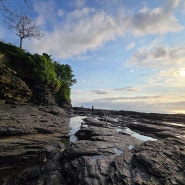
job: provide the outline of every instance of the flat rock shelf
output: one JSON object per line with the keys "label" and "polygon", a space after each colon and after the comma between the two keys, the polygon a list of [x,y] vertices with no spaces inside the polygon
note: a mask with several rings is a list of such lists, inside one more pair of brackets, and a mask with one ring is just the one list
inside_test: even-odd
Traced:
{"label": "flat rock shelf", "polygon": [[144,184],[149,185],[185,185],[185,115],[179,114],[175,115],[165,114],[152,114],[123,111],[114,111],[80,108],[74,108],[70,110],[65,110],[55,106],[38,106],[26,104],[6,104],[1,101],[0,108],[0,134],[1,138],[0,143],[0,185],[72,185],[140,185]]}

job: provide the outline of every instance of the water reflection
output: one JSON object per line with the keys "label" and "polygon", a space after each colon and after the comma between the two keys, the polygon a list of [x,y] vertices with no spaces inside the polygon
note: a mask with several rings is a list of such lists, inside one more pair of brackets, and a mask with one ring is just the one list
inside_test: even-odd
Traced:
{"label": "water reflection", "polygon": [[78,116],[70,118],[70,120],[69,125],[71,129],[69,133],[70,137],[70,142],[75,142],[77,140],[77,136],[76,138],[75,133],[80,129],[82,122],[83,124],[83,119],[87,117],[85,116]]}
{"label": "water reflection", "polygon": [[[88,117],[84,116],[76,116],[71,118],[70,117],[70,121],[69,125],[71,129],[69,133],[70,138],[70,142],[75,142],[77,141],[77,137],[75,135],[76,132],[80,129],[82,125],[85,127],[87,127],[87,125],[84,125],[83,119]],[[151,137],[145,136],[133,131],[128,128],[127,127],[123,129],[118,126],[117,129],[116,127],[117,132],[124,133],[136,138],[142,141],[147,141],[149,140],[154,141],[157,140]]]}
{"label": "water reflection", "polygon": [[117,128],[117,132],[122,132],[130,135],[131,136],[136,138],[142,141],[148,141],[149,140],[153,141],[157,140],[155,139],[154,138],[142,135],[133,131],[128,128],[123,129]]}
{"label": "water reflection", "polygon": [[120,150],[119,149],[114,147],[114,150],[115,154],[119,156],[120,155],[124,152]]}

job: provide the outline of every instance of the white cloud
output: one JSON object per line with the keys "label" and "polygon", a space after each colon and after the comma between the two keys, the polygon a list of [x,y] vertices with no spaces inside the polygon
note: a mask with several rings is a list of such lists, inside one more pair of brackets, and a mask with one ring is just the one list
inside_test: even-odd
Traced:
{"label": "white cloud", "polygon": [[79,8],[84,7],[86,3],[86,0],[77,0],[75,1],[76,3],[76,7]]}
{"label": "white cloud", "polygon": [[56,18],[58,10],[56,12],[56,7],[57,9],[55,2],[51,0],[46,0],[48,1],[34,1],[34,10],[39,13],[39,16],[37,18],[37,24],[42,27],[46,29],[49,24],[49,26],[51,25],[55,25],[56,23]]}
{"label": "white cloud", "polygon": [[58,16],[63,16],[65,13],[66,12],[62,9],[58,9],[58,13],[57,11]]}
{"label": "white cloud", "polygon": [[[39,14],[37,21],[40,26],[45,30],[45,36],[42,40],[38,41],[34,40],[26,42],[27,48],[33,52],[46,52],[51,54],[58,58],[69,58],[80,55],[87,52],[89,50],[93,50],[103,45],[103,44],[127,33],[139,36],[149,34],[163,34],[169,32],[176,32],[181,30],[182,26],[178,22],[173,13],[173,10],[178,3],[177,0],[172,0],[168,1],[164,7],[153,8],[153,9],[145,7],[138,11],[137,13],[129,14],[125,11],[120,11],[120,7],[117,7],[119,11],[118,15],[112,15],[108,14],[105,10],[100,10],[93,8],[85,7],[85,0],[81,0],[75,1],[78,8],[71,12],[65,12],[65,18],[64,15],[64,11],[56,7],[55,1],[47,0],[49,1],[36,1],[35,6],[36,10]],[[126,49],[132,49],[135,45],[133,41]],[[138,54],[142,58],[141,54]]]}
{"label": "white cloud", "polygon": [[[135,94],[136,95],[120,94],[116,96],[115,97],[114,90],[106,90],[108,91],[102,90],[91,91],[85,90],[73,90],[72,93],[72,102],[73,106],[82,106],[89,107],[89,108],[93,106],[96,108],[106,109],[119,110],[129,110],[133,111],[152,112],[173,113],[184,110],[185,108],[185,102],[181,101],[182,97],[184,100],[184,96],[183,98],[180,93],[176,93],[170,94],[171,93],[166,93],[155,95],[144,95],[139,96]],[[78,96],[83,93],[83,99]]]}
{"label": "white cloud", "polygon": [[131,42],[126,48],[128,50],[130,50],[134,48],[135,46],[135,42]]}
{"label": "white cloud", "polygon": [[134,14],[130,21],[130,29],[133,34],[137,36],[149,34],[163,34],[169,32],[177,32],[181,30],[183,28],[182,27],[178,22],[173,13],[173,9],[178,5],[178,0],[170,0],[163,6],[165,7],[152,8],[154,9],[147,8],[145,7],[138,12],[139,13]]}
{"label": "white cloud", "polygon": [[163,45],[159,46],[159,43],[152,42],[145,46],[144,46],[136,51],[132,56],[125,64],[127,66],[147,68],[148,67],[161,67],[161,65],[164,69],[166,66],[175,65],[180,65],[185,62],[185,56],[184,49],[185,51],[185,46],[173,46],[171,47]]}
{"label": "white cloud", "polygon": [[35,51],[40,52],[46,51],[44,52],[50,53],[56,57],[63,58],[68,58],[85,52],[90,49],[92,50],[100,46],[107,41],[112,40],[118,35],[117,25],[115,23],[114,19],[103,11],[97,11],[92,8],[82,8],[84,9],[79,9],[72,12],[67,15],[66,22],[62,24],[55,25],[53,32],[46,32],[45,37],[41,40],[39,42],[35,40],[29,47],[33,49],[33,44]]}

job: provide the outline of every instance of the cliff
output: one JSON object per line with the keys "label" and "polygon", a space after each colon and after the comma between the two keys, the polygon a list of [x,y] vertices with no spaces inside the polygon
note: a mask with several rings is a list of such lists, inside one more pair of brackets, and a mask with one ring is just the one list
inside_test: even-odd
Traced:
{"label": "cliff", "polygon": [[[42,55],[36,54],[32,54],[28,52],[13,45],[0,42],[0,57],[1,75],[1,86],[6,85],[2,88],[4,93],[8,93],[6,97],[14,97],[13,100],[15,101],[23,101],[30,102],[39,105],[58,105],[62,107],[67,107],[67,108],[71,107],[70,90],[71,86],[77,81],[74,78],[73,72],[70,66],[66,64],[60,64],[52,60],[48,54],[44,53]],[[12,91],[18,89],[19,83],[21,88],[22,88],[28,88],[24,91],[30,91],[28,96],[24,101],[22,96],[23,94],[23,89],[22,90],[22,95],[18,91],[14,92]],[[6,83],[4,79],[9,79]],[[1,94],[1,96],[3,99],[4,94]],[[13,79],[16,79],[15,82],[13,82]],[[7,82],[9,83],[9,88],[8,86]],[[6,66],[6,71],[4,70]],[[25,85],[23,87],[23,82]],[[20,95],[20,100],[18,98]],[[14,93],[12,95],[9,94]]]}
{"label": "cliff", "polygon": [[16,77],[16,72],[4,66],[0,66],[0,100],[12,101],[21,102],[28,102],[30,99],[32,95],[32,93],[28,86],[23,82],[20,78]]}

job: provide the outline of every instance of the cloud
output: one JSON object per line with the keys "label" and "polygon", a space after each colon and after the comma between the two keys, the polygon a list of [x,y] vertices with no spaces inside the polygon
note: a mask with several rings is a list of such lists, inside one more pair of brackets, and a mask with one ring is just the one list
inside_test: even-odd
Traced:
{"label": "cloud", "polygon": [[56,24],[57,24],[56,19],[57,21],[57,16],[61,16],[58,13],[62,10],[58,9],[56,12],[57,7],[54,1],[50,0],[46,0],[48,1],[34,1],[34,10],[39,14],[36,20],[38,26],[40,26],[44,29],[48,29],[46,28],[51,27]]}
{"label": "cloud", "polygon": [[148,67],[159,67],[163,66],[163,68],[170,65],[178,65],[182,64],[185,60],[185,55],[184,51],[185,49],[185,45],[179,46],[173,46],[171,47],[163,45],[159,46],[159,43],[157,42],[152,42],[145,46],[142,46],[144,47],[138,49],[125,64],[127,66],[147,68]]}
{"label": "cloud", "polygon": [[104,90],[92,90],[91,92],[95,93],[96,94],[104,94],[104,95],[108,93]]}
{"label": "cloud", "polygon": [[117,26],[115,23],[114,19],[103,11],[98,11],[92,8],[81,8],[83,9],[78,9],[66,15],[66,21],[62,24],[55,25],[54,30],[50,32],[45,32],[45,37],[39,41],[35,40],[31,42],[28,46],[32,50],[36,50],[33,52],[45,52],[50,53],[55,56],[61,58],[69,58],[86,52],[89,50],[93,50],[100,46],[107,41],[114,40],[118,33]]}
{"label": "cloud", "polygon": [[86,0],[77,0],[75,1],[76,3],[76,7],[79,8],[84,7],[86,3]]}
{"label": "cloud", "polygon": [[178,21],[175,17],[173,13],[173,9],[178,5],[179,1],[177,0],[171,0],[167,1],[164,2],[166,2],[163,7],[159,7],[151,9],[146,7],[142,8],[140,11],[133,15],[130,21],[130,29],[133,34],[137,36],[140,36],[148,34],[163,34],[169,32],[177,32],[181,30],[182,30],[182,26],[178,23]]}
{"label": "cloud", "polygon": [[126,48],[128,50],[130,50],[134,48],[135,46],[135,42],[131,42]]}
{"label": "cloud", "polygon": [[[77,56],[85,53],[90,50],[92,51],[106,43],[128,33],[137,36],[141,36],[149,34],[163,34],[169,32],[177,32],[181,30],[182,26],[178,22],[173,13],[173,9],[177,6],[178,2],[177,0],[171,0],[162,6],[164,7],[150,8],[144,7],[137,12],[130,14],[122,9],[121,12],[117,1],[114,2],[117,7],[118,13],[114,15],[107,13],[105,9],[98,9],[87,7],[85,0],[80,0],[76,1],[75,9],[70,12],[67,12],[57,7],[54,1],[49,0],[45,1],[35,1],[35,9],[38,13],[37,23],[41,26],[45,34],[44,38],[38,42],[37,40],[26,41],[26,47],[33,52],[37,52],[41,53],[46,52],[51,54],[58,58],[62,58],[65,59]],[[135,43],[133,41],[126,49],[131,49],[134,47]]]}
{"label": "cloud", "polygon": [[136,91],[138,90],[134,87],[128,86],[129,87],[117,88],[119,89],[114,89],[114,91]]}
{"label": "cloud", "polygon": [[[90,107],[94,106],[96,108],[105,109],[120,110],[124,110],[137,111],[144,112],[173,113],[177,113],[182,112],[185,108],[185,102],[180,100],[185,97],[180,96],[177,94],[168,94],[170,93],[165,94],[157,95],[129,96],[124,96],[124,95],[116,97],[115,98],[113,94],[111,95],[105,95],[103,98],[101,93],[97,96],[96,92],[88,91],[73,91],[73,97],[72,102],[73,106],[81,106]],[[75,95],[77,92],[78,98],[79,94],[83,94],[85,97],[83,100],[79,98],[79,99],[75,99]],[[96,96],[93,95],[96,94]]]}
{"label": "cloud", "polygon": [[60,16],[64,16],[65,12],[64,10],[60,9],[58,9],[57,15]]}

